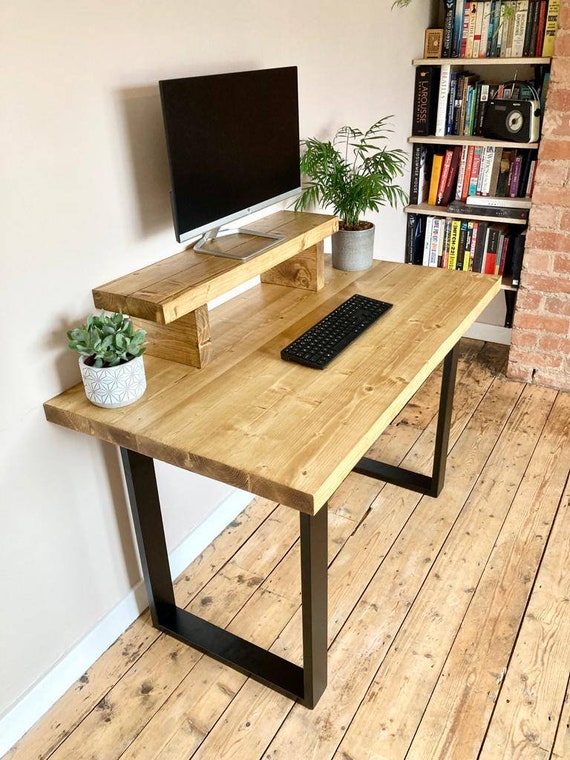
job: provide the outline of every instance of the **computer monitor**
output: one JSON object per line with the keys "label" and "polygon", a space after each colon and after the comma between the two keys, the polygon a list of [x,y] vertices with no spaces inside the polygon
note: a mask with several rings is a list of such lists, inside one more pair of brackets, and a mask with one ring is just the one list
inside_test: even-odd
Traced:
{"label": "computer monitor", "polygon": [[[220,228],[264,208],[297,195],[301,191],[297,67],[277,68],[164,80],[159,82],[171,179],[171,201],[176,238],[181,243],[203,234],[195,250],[248,259],[275,244],[281,236],[260,237],[259,247],[247,247],[247,254],[230,254],[209,243],[220,233]],[[253,234],[248,230],[240,230],[240,234]]]}

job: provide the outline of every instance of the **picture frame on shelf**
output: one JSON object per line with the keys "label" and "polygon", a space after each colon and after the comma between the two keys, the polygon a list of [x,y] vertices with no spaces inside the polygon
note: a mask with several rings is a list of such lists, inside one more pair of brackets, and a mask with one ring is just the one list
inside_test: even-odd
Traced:
{"label": "picture frame on shelf", "polygon": [[424,47],[424,58],[440,58],[442,54],[443,36],[443,29],[439,28],[429,28],[425,30]]}

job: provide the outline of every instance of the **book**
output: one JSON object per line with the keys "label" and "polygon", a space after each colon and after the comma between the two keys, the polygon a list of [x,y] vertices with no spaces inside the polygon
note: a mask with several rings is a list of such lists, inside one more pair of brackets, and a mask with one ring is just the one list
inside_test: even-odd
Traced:
{"label": "book", "polygon": [[443,64],[441,67],[438,94],[437,111],[436,115],[435,136],[445,136],[447,123],[448,109],[448,100],[450,91],[451,75],[451,64]]}
{"label": "book", "polygon": [[[460,198],[464,203],[469,193],[469,186],[470,182],[475,149],[475,146],[471,145],[468,147],[463,180],[461,190]],[[457,192],[456,197],[457,199]]]}
{"label": "book", "polygon": [[536,9],[538,0],[529,0],[529,4],[527,16],[527,20],[523,45],[523,57],[528,57],[530,54],[530,49],[532,33],[536,23]]}
{"label": "book", "polygon": [[462,58],[466,57],[467,40],[469,33],[470,14],[471,8],[471,3],[466,1],[464,5],[463,12],[462,22],[461,41],[458,56]]}
{"label": "book", "polygon": [[492,174],[495,161],[495,156],[498,149],[494,146],[485,146],[483,150],[482,164],[477,189],[477,195],[485,196],[489,196]]}
{"label": "book", "polygon": [[472,271],[482,273],[482,267],[485,247],[487,239],[489,223],[481,220],[478,224],[478,231],[476,245],[473,252],[473,256]]}
{"label": "book", "polygon": [[528,12],[529,0],[517,0],[515,10],[514,27],[512,47],[512,57],[522,57],[523,53],[526,27]]}
{"label": "book", "polygon": [[[505,13],[503,17],[503,25],[501,37],[501,57],[512,57],[512,51],[514,32],[514,19],[513,15]],[[515,10],[515,6],[514,1],[510,0],[509,7],[511,10]]]}
{"label": "book", "polygon": [[528,56],[534,56],[535,54],[537,44],[540,7],[541,0],[533,0],[533,5],[532,20],[530,29],[529,46],[528,52],[525,54]]}
{"label": "book", "polygon": [[442,259],[442,254],[445,241],[446,233],[446,225],[447,219],[439,218],[438,234],[437,241],[437,248],[435,254],[435,258],[433,262],[430,258],[429,266],[439,267]]}
{"label": "book", "polygon": [[406,219],[406,231],[405,250],[404,263],[411,263],[413,257],[414,237],[414,233],[416,218],[420,215],[412,213],[408,213]]}
{"label": "book", "polygon": [[495,225],[490,225],[487,238],[483,261],[482,272],[486,274],[494,274],[497,255],[497,247],[499,239],[499,228]]}
{"label": "book", "polygon": [[422,265],[423,252],[425,237],[425,226],[426,216],[422,214],[409,214],[408,219],[406,250],[406,263],[410,263],[416,265]]}
{"label": "book", "polygon": [[440,178],[442,170],[444,158],[444,153],[434,153],[432,163],[428,199],[428,204],[433,205],[437,205],[437,196]]}
{"label": "book", "polygon": [[531,198],[526,198],[494,196],[486,196],[469,195],[465,201],[467,205],[486,207],[500,207],[530,209],[531,205]]}
{"label": "book", "polygon": [[447,217],[444,221],[443,236],[443,244],[442,248],[441,255],[438,260],[438,268],[447,269],[448,265],[449,247],[450,236],[451,230],[451,225],[452,219]]}
{"label": "book", "polygon": [[469,224],[467,220],[461,220],[460,223],[459,239],[457,252],[456,263],[456,270],[463,270],[464,266],[464,258],[465,254],[468,230]]}
{"label": "book", "polygon": [[454,150],[451,148],[445,150],[438,184],[436,199],[436,205],[442,205],[443,194],[447,186]]}
{"label": "book", "polygon": [[453,134],[454,115],[457,96],[457,87],[458,73],[452,70],[450,80],[450,85],[448,98],[447,117],[445,135],[449,135]]}
{"label": "book", "polygon": [[485,11],[485,2],[479,2],[477,8],[477,13],[473,27],[473,44],[471,50],[471,58],[479,58],[479,54],[481,49],[481,34],[483,30],[483,15]]}
{"label": "book", "polygon": [[439,217],[430,217],[431,223],[429,227],[426,224],[426,244],[429,236],[429,246],[427,246],[427,254],[424,258],[424,266],[437,267],[443,243],[443,238],[445,225],[443,219]]}
{"label": "book", "polygon": [[488,191],[481,194],[485,196],[495,196],[496,192],[502,157],[502,149],[500,146],[496,146],[490,178]]}
{"label": "book", "polygon": [[474,257],[478,239],[479,229],[481,222],[477,221],[469,221],[469,228],[471,232],[470,237],[468,234],[468,257],[466,250],[466,255],[464,259],[464,269],[467,271],[472,271],[473,267]]}
{"label": "book", "polygon": [[447,269],[457,269],[457,261],[459,246],[459,239],[461,227],[461,220],[456,219],[452,219],[451,222],[448,249]]}
{"label": "book", "polygon": [[430,216],[425,217],[425,231],[423,248],[423,252],[421,264],[424,266],[428,266],[431,247],[432,237],[433,223],[436,217]]}
{"label": "book", "polygon": [[453,50],[452,57],[461,57],[461,47],[463,27],[463,17],[465,6],[464,0],[456,0],[453,31]]}
{"label": "book", "polygon": [[496,34],[495,49],[492,57],[505,57],[501,55],[502,40],[504,32],[505,26],[504,14],[505,8],[504,2],[499,2],[499,12],[498,21],[496,29]]}
{"label": "book", "polygon": [[481,146],[475,146],[473,153],[473,158],[467,191],[468,196],[475,196],[477,192],[478,179],[481,167],[483,147]]}
{"label": "book", "polygon": [[453,50],[453,30],[455,10],[455,0],[444,0],[444,12],[443,31],[442,54],[443,58],[451,57]]}
{"label": "book", "polygon": [[506,228],[503,234],[502,248],[501,253],[501,257],[498,268],[497,274],[503,276],[504,274],[506,263],[509,257],[509,253],[512,246],[513,236],[510,230]]}
{"label": "book", "polygon": [[507,149],[503,148],[501,156],[501,163],[497,180],[496,195],[502,197],[507,196],[508,183],[510,175],[511,167],[516,155],[516,149]]}
{"label": "book", "polygon": [[477,99],[474,117],[473,129],[472,134],[475,135],[481,135],[483,130],[483,124],[486,110],[489,99],[490,85],[484,82],[480,82],[477,91]]}
{"label": "book", "polygon": [[467,162],[467,157],[469,146],[465,145],[466,146],[462,146],[460,159],[458,173],[455,196],[456,199],[461,199],[462,190],[465,177],[465,173]]}
{"label": "book", "polygon": [[490,36],[488,40],[488,48],[487,57],[498,57],[498,50],[499,30],[501,18],[501,9],[502,5],[501,0],[494,0],[490,25]]}
{"label": "book", "polygon": [[526,239],[526,232],[524,231],[515,236],[513,243],[512,250],[511,266],[512,286],[518,288],[520,285],[520,280],[522,269],[523,256],[524,254]]}
{"label": "book", "polygon": [[522,154],[517,154],[513,163],[508,191],[509,198],[517,198],[518,194],[523,158]]}
{"label": "book", "polygon": [[518,219],[523,221],[528,219],[529,212],[528,209],[516,208],[511,208],[495,206],[479,206],[469,205],[457,200],[448,203],[447,210],[453,214],[470,216],[479,215],[496,218],[501,218]]}
{"label": "book", "polygon": [[437,113],[437,99],[438,73],[436,67],[430,66],[417,66],[415,74],[415,81],[414,98],[412,122],[412,135],[417,136],[425,136],[433,134],[435,127],[435,121]]}
{"label": "book", "polygon": [[458,172],[462,151],[462,146],[454,146],[452,158],[447,180],[446,186],[444,187],[440,205],[447,206],[451,199],[455,191]]}
{"label": "book", "polygon": [[468,107],[470,90],[478,78],[477,74],[466,73],[463,78],[463,91],[461,99],[458,117],[458,128],[456,134],[467,134],[466,129],[466,116]]}
{"label": "book", "polygon": [[529,198],[531,197],[533,192],[534,187],[535,171],[536,173],[537,159],[532,159],[530,165],[529,170],[529,174],[524,194],[524,197]]}
{"label": "book", "polygon": [[554,54],[554,44],[556,32],[558,24],[560,9],[560,0],[549,0],[547,10],[542,49],[542,56],[547,57],[552,57]]}
{"label": "book", "polygon": [[487,43],[489,35],[489,31],[492,9],[492,4],[491,0],[486,0],[484,4],[480,46],[479,51],[479,57],[487,57]]}
{"label": "book", "polygon": [[478,9],[478,2],[468,2],[465,10],[464,23],[464,35],[465,39],[462,43],[462,53],[463,57],[470,58],[474,58],[474,45],[475,31],[477,23]]}
{"label": "book", "polygon": [[423,202],[424,198],[425,174],[425,170],[427,155],[427,146],[415,142],[412,149],[411,174],[409,204],[417,204]]}
{"label": "book", "polygon": [[536,42],[534,51],[534,55],[540,56],[542,52],[544,35],[546,26],[546,19],[548,4],[548,0],[539,0],[539,2]]}

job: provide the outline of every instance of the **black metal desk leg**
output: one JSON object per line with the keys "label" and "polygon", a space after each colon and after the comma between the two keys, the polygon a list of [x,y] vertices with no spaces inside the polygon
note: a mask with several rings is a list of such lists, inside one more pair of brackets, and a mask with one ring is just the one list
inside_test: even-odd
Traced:
{"label": "black metal desk leg", "polygon": [[303,646],[303,668],[179,607],[175,603],[153,460],[149,457],[126,449],[121,449],[121,453],[152,620],[155,627],[248,676],[309,707],[314,707],[326,687],[327,661],[327,508],[326,504],[315,516],[301,514],[300,521]]}
{"label": "black metal desk leg", "polygon": [[327,683],[327,639],[328,635],[327,618],[328,577],[327,566],[328,504],[325,504],[314,517],[300,513],[302,608],[303,632],[304,704],[308,707],[313,708],[324,691]]}
{"label": "black metal desk leg", "polygon": [[439,405],[434,457],[430,491],[428,495],[437,496],[441,491],[444,484],[452,413],[458,354],[458,343],[447,355],[443,363],[443,372]]}
{"label": "black metal desk leg", "polygon": [[367,457],[363,457],[354,468],[355,472],[362,474],[418,492],[435,497],[441,492],[444,484],[445,472],[453,403],[458,353],[457,343],[444,359],[443,366],[443,373],[439,406],[432,475],[428,476],[397,466],[377,461]]}
{"label": "black metal desk leg", "polygon": [[156,627],[160,627],[160,620],[175,603],[174,594],[161,512],[153,459],[121,447],[121,455],[143,573],[152,620]]}

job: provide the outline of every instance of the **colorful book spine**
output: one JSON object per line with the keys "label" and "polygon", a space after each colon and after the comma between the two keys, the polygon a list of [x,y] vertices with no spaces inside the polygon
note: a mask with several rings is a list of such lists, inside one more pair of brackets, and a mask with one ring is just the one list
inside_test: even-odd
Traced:
{"label": "colorful book spine", "polygon": [[450,92],[451,76],[451,64],[443,64],[440,68],[440,76],[438,94],[437,110],[435,130],[435,136],[445,136],[447,123],[448,111],[448,101]]}
{"label": "colorful book spine", "polygon": [[461,221],[456,219],[452,219],[451,223],[448,247],[448,251],[447,268],[454,270],[457,266],[457,260],[459,248],[459,240],[461,228]]}
{"label": "colorful book spine", "polygon": [[412,135],[417,136],[426,136],[434,133],[435,123],[437,100],[435,95],[437,83],[437,75],[435,67],[431,66],[417,66],[415,76],[415,84],[412,127]]}
{"label": "colorful book spine", "polygon": [[480,48],[479,49],[479,57],[487,57],[487,43],[489,35],[489,29],[490,25],[492,4],[491,0],[487,0],[484,4],[482,24]]}
{"label": "colorful book spine", "polygon": [[421,262],[423,266],[428,266],[429,259],[430,253],[432,232],[433,228],[433,223],[436,217],[430,216],[425,217],[425,235],[424,240],[422,262]]}
{"label": "colorful book spine", "polygon": [[447,149],[444,155],[438,184],[436,200],[436,205],[442,205],[443,197],[449,180],[449,176],[454,152],[453,149]]}
{"label": "colorful book spine", "polygon": [[437,205],[437,195],[439,186],[439,182],[443,165],[444,158],[444,154],[440,153],[435,153],[433,157],[432,164],[428,200],[428,204],[433,205]]}
{"label": "colorful book spine", "polygon": [[529,0],[517,0],[515,12],[512,51],[512,57],[522,57],[523,55],[525,34],[528,15]]}
{"label": "colorful book spine", "polygon": [[554,47],[555,37],[558,26],[560,10],[560,0],[549,0],[547,11],[544,33],[542,51],[542,56],[547,57],[552,57],[554,54]]}
{"label": "colorful book spine", "polygon": [[539,6],[537,28],[537,33],[536,42],[534,50],[534,55],[539,56],[541,55],[543,47],[543,43],[546,25],[546,20],[548,4],[548,0],[539,0]]}
{"label": "colorful book spine", "polygon": [[453,51],[453,29],[455,10],[455,0],[444,0],[445,12],[443,27],[442,58],[452,57]]}

